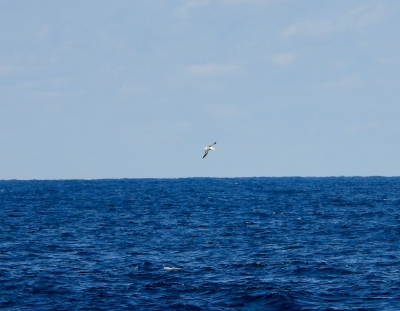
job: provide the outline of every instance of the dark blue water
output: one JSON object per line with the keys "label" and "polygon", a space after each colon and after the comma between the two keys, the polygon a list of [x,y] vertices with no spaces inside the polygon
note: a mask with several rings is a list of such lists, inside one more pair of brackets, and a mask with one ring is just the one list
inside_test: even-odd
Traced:
{"label": "dark blue water", "polygon": [[35,181],[0,181],[0,307],[9,310],[227,310],[233,308],[240,310],[400,310],[400,178],[298,178],[174,179]]}

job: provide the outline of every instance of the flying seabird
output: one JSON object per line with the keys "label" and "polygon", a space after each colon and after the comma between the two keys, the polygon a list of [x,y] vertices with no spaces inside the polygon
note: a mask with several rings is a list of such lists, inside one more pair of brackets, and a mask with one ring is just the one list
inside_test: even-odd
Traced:
{"label": "flying seabird", "polygon": [[209,146],[204,148],[205,150],[205,152],[203,158],[205,158],[210,150],[216,150],[212,147],[217,143],[215,141],[213,144],[209,145]]}

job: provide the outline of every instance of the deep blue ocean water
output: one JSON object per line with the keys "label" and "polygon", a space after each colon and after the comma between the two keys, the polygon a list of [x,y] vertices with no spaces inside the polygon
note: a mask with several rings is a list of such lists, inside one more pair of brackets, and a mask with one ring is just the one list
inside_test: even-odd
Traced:
{"label": "deep blue ocean water", "polygon": [[309,310],[400,310],[400,178],[355,178],[222,178],[90,180],[40,181],[0,181],[0,308],[8,310]]}

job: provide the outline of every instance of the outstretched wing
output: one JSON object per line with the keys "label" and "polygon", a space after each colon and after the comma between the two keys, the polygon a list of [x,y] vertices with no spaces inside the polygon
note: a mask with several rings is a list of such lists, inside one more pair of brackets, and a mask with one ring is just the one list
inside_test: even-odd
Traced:
{"label": "outstretched wing", "polygon": [[203,158],[206,157],[209,151],[208,147],[205,151],[204,156],[203,154]]}
{"label": "outstretched wing", "polygon": [[211,147],[215,145],[217,143],[215,142],[212,144],[208,146]]}

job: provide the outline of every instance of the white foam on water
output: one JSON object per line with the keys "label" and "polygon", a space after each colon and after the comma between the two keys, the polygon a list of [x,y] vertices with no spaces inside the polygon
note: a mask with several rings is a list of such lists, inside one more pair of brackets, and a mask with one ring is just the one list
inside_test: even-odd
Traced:
{"label": "white foam on water", "polygon": [[162,269],[166,270],[170,270],[168,271],[175,270],[182,270],[182,268],[174,267],[169,267],[167,266]]}

